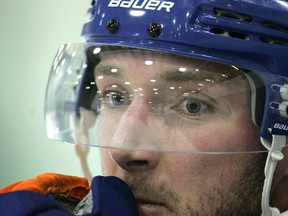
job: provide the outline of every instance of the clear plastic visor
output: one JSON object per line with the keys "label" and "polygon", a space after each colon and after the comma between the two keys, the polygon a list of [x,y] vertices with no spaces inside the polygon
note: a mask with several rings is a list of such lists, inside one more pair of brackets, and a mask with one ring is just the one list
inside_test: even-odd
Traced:
{"label": "clear plastic visor", "polygon": [[108,46],[96,46],[85,48],[83,44],[71,44],[61,46],[53,64],[46,94],[45,114],[47,134],[49,138],[65,142],[82,145],[133,150],[143,150],[165,152],[204,153],[222,153],[255,152],[265,151],[260,142],[259,133],[259,128],[253,124],[251,110],[251,88],[244,72],[232,65],[221,64],[215,62],[148,50]]}

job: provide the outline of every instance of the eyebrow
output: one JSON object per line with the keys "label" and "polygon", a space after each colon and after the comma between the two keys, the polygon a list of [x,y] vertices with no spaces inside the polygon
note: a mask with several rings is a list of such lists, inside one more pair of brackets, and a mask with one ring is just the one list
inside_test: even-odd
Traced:
{"label": "eyebrow", "polygon": [[213,74],[212,72],[202,71],[188,71],[184,72],[176,71],[168,71],[170,72],[161,73],[159,77],[164,80],[168,82],[180,82],[199,81],[203,81],[208,80],[220,82],[225,80],[225,78],[223,76],[222,78],[214,75],[217,73]]}
{"label": "eyebrow", "polygon": [[[124,77],[122,72],[120,68],[112,65],[99,65],[97,66],[96,66],[94,71],[95,77],[98,76],[105,76],[103,75],[108,76],[106,75],[111,76],[112,76],[116,78],[122,78]],[[117,69],[118,71],[116,72],[112,72],[113,69]]]}

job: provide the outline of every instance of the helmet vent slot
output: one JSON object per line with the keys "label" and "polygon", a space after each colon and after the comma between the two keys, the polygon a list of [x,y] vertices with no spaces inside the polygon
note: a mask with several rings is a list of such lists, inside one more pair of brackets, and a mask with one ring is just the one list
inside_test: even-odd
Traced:
{"label": "helmet vent slot", "polygon": [[288,27],[285,27],[274,23],[268,22],[263,22],[262,25],[269,28],[285,33],[288,33]]}
{"label": "helmet vent slot", "polygon": [[262,42],[267,43],[278,45],[288,45],[288,40],[281,40],[265,37],[261,37],[259,38]]}
{"label": "helmet vent slot", "polygon": [[215,15],[220,16],[230,18],[237,20],[249,22],[252,22],[253,20],[253,18],[251,16],[244,14],[229,10],[227,10],[219,8],[214,8],[214,14],[217,14]]}
{"label": "helmet vent slot", "polygon": [[244,40],[249,40],[249,36],[245,34],[237,32],[235,32],[223,29],[217,28],[211,28],[210,31],[212,33],[225,36]]}

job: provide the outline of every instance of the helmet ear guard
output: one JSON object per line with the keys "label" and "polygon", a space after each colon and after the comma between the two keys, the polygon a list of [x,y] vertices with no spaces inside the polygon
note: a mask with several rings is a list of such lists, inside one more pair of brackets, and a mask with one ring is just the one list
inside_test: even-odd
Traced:
{"label": "helmet ear guard", "polygon": [[261,127],[262,123],[264,110],[265,104],[266,93],[265,90],[265,86],[261,80],[257,75],[250,71],[245,69],[241,69],[245,72],[245,76],[249,83],[251,87],[251,108],[252,120],[256,126]]}

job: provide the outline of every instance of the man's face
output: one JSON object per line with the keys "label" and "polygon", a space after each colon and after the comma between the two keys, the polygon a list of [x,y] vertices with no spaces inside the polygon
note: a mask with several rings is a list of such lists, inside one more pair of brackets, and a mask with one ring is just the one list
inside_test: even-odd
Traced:
{"label": "man's face", "polygon": [[102,103],[98,121],[98,134],[101,145],[113,148],[101,150],[103,170],[104,174],[117,176],[123,179],[131,188],[137,200],[140,214],[141,215],[261,215],[260,202],[263,178],[262,174],[265,155],[261,154],[209,154],[216,152],[243,152],[260,150],[258,129],[253,125],[251,118],[249,86],[247,80],[235,69],[230,66],[192,59],[157,54],[122,51],[115,51],[103,55],[101,61],[95,69],[95,76]]}

